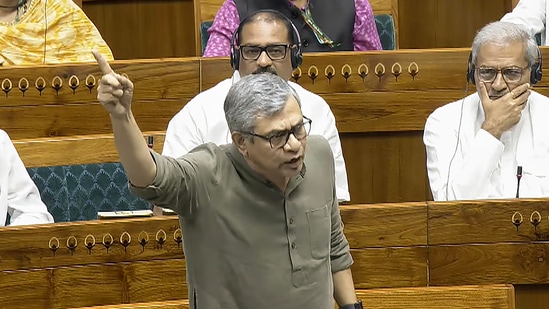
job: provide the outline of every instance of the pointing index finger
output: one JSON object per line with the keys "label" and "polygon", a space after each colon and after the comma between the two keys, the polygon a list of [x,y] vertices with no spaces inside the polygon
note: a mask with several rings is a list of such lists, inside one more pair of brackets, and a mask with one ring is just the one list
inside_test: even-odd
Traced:
{"label": "pointing index finger", "polygon": [[93,50],[92,52],[99,66],[99,67],[103,74],[107,74],[114,73],[113,69],[110,66],[104,56],[97,51],[98,50]]}

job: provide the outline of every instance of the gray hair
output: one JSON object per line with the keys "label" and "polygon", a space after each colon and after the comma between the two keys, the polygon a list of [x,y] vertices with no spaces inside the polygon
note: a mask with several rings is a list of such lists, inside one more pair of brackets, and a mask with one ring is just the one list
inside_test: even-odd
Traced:
{"label": "gray hair", "polygon": [[488,24],[478,31],[474,39],[472,47],[472,63],[476,65],[477,61],[478,53],[481,47],[487,44],[494,44],[498,46],[506,46],[513,42],[523,42],[526,49],[525,59],[530,67],[537,61],[539,56],[537,43],[535,39],[523,25],[513,24],[512,23],[496,21]]}
{"label": "gray hair", "polygon": [[269,117],[283,110],[290,96],[294,97],[301,107],[301,102],[297,93],[289,84],[289,83],[273,73],[260,73],[258,74],[251,74],[244,77],[239,81],[231,86],[224,103],[225,116],[230,132],[238,131],[243,132],[253,132],[255,125],[255,120],[259,117]]}

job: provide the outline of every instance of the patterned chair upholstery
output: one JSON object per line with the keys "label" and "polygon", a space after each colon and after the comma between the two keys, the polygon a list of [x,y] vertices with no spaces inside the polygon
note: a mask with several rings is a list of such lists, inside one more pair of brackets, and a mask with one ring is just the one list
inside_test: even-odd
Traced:
{"label": "patterned chair upholstery", "polygon": [[209,37],[208,29],[211,27],[213,22],[211,21],[204,21],[203,23],[202,21],[200,28],[201,38],[202,54],[204,53]]}
{"label": "patterned chair upholstery", "polygon": [[[383,50],[396,50],[396,41],[395,26],[393,16],[389,14],[379,14],[374,16],[377,30],[379,35]],[[212,21],[205,21],[201,23],[200,28],[201,37],[202,53],[203,54],[206,47],[209,36],[208,29],[212,26]]]}
{"label": "patterned chair upholstery", "polygon": [[380,14],[375,16],[375,20],[376,26],[381,43],[383,50],[396,50],[396,40],[395,25],[394,20],[392,15],[388,14]]}
{"label": "patterned chair upholstery", "polygon": [[149,203],[134,196],[129,192],[127,178],[125,173],[120,163],[100,163],[94,164],[28,168],[28,172],[40,191],[42,199],[57,222],[89,220],[97,219],[97,213],[101,211],[113,211],[150,209]]}

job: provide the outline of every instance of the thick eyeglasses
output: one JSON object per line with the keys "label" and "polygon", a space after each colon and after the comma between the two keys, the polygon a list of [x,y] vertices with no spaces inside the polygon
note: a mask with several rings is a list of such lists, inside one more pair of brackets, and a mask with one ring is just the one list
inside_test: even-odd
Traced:
{"label": "thick eyeglasses", "polygon": [[523,75],[524,70],[528,68],[529,66],[522,68],[512,66],[514,67],[507,67],[499,69],[492,67],[481,67],[477,68],[479,80],[483,82],[487,82],[490,83],[494,81],[499,73],[501,72],[503,78],[506,82],[511,83],[520,81]]}
{"label": "thick eyeglasses", "polygon": [[290,46],[287,44],[279,44],[277,45],[271,45],[263,47],[257,46],[240,46],[241,53],[243,60],[257,60],[264,51],[265,51],[268,57],[272,60],[283,60],[286,56],[287,50]]}
{"label": "thick eyeglasses", "polygon": [[276,149],[284,147],[287,143],[291,134],[295,135],[295,139],[302,140],[309,134],[311,128],[312,120],[304,116],[303,122],[291,128],[290,130],[277,132],[270,135],[260,135],[253,132],[244,132],[250,135],[261,138],[265,140],[269,141],[270,145],[272,149]]}

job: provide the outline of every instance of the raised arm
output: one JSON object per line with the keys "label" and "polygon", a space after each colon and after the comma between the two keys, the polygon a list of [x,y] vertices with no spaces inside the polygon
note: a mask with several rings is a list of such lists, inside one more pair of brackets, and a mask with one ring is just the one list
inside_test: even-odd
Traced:
{"label": "raised arm", "polygon": [[97,98],[104,108],[109,112],[113,129],[116,145],[121,162],[127,174],[129,181],[135,186],[140,187],[144,187],[152,183],[156,175],[156,164],[152,158],[147,145],[131,111],[131,103],[133,92],[133,85],[130,80],[114,72],[104,57],[96,51],[92,51],[98,63],[101,70],[104,75],[99,82]]}

